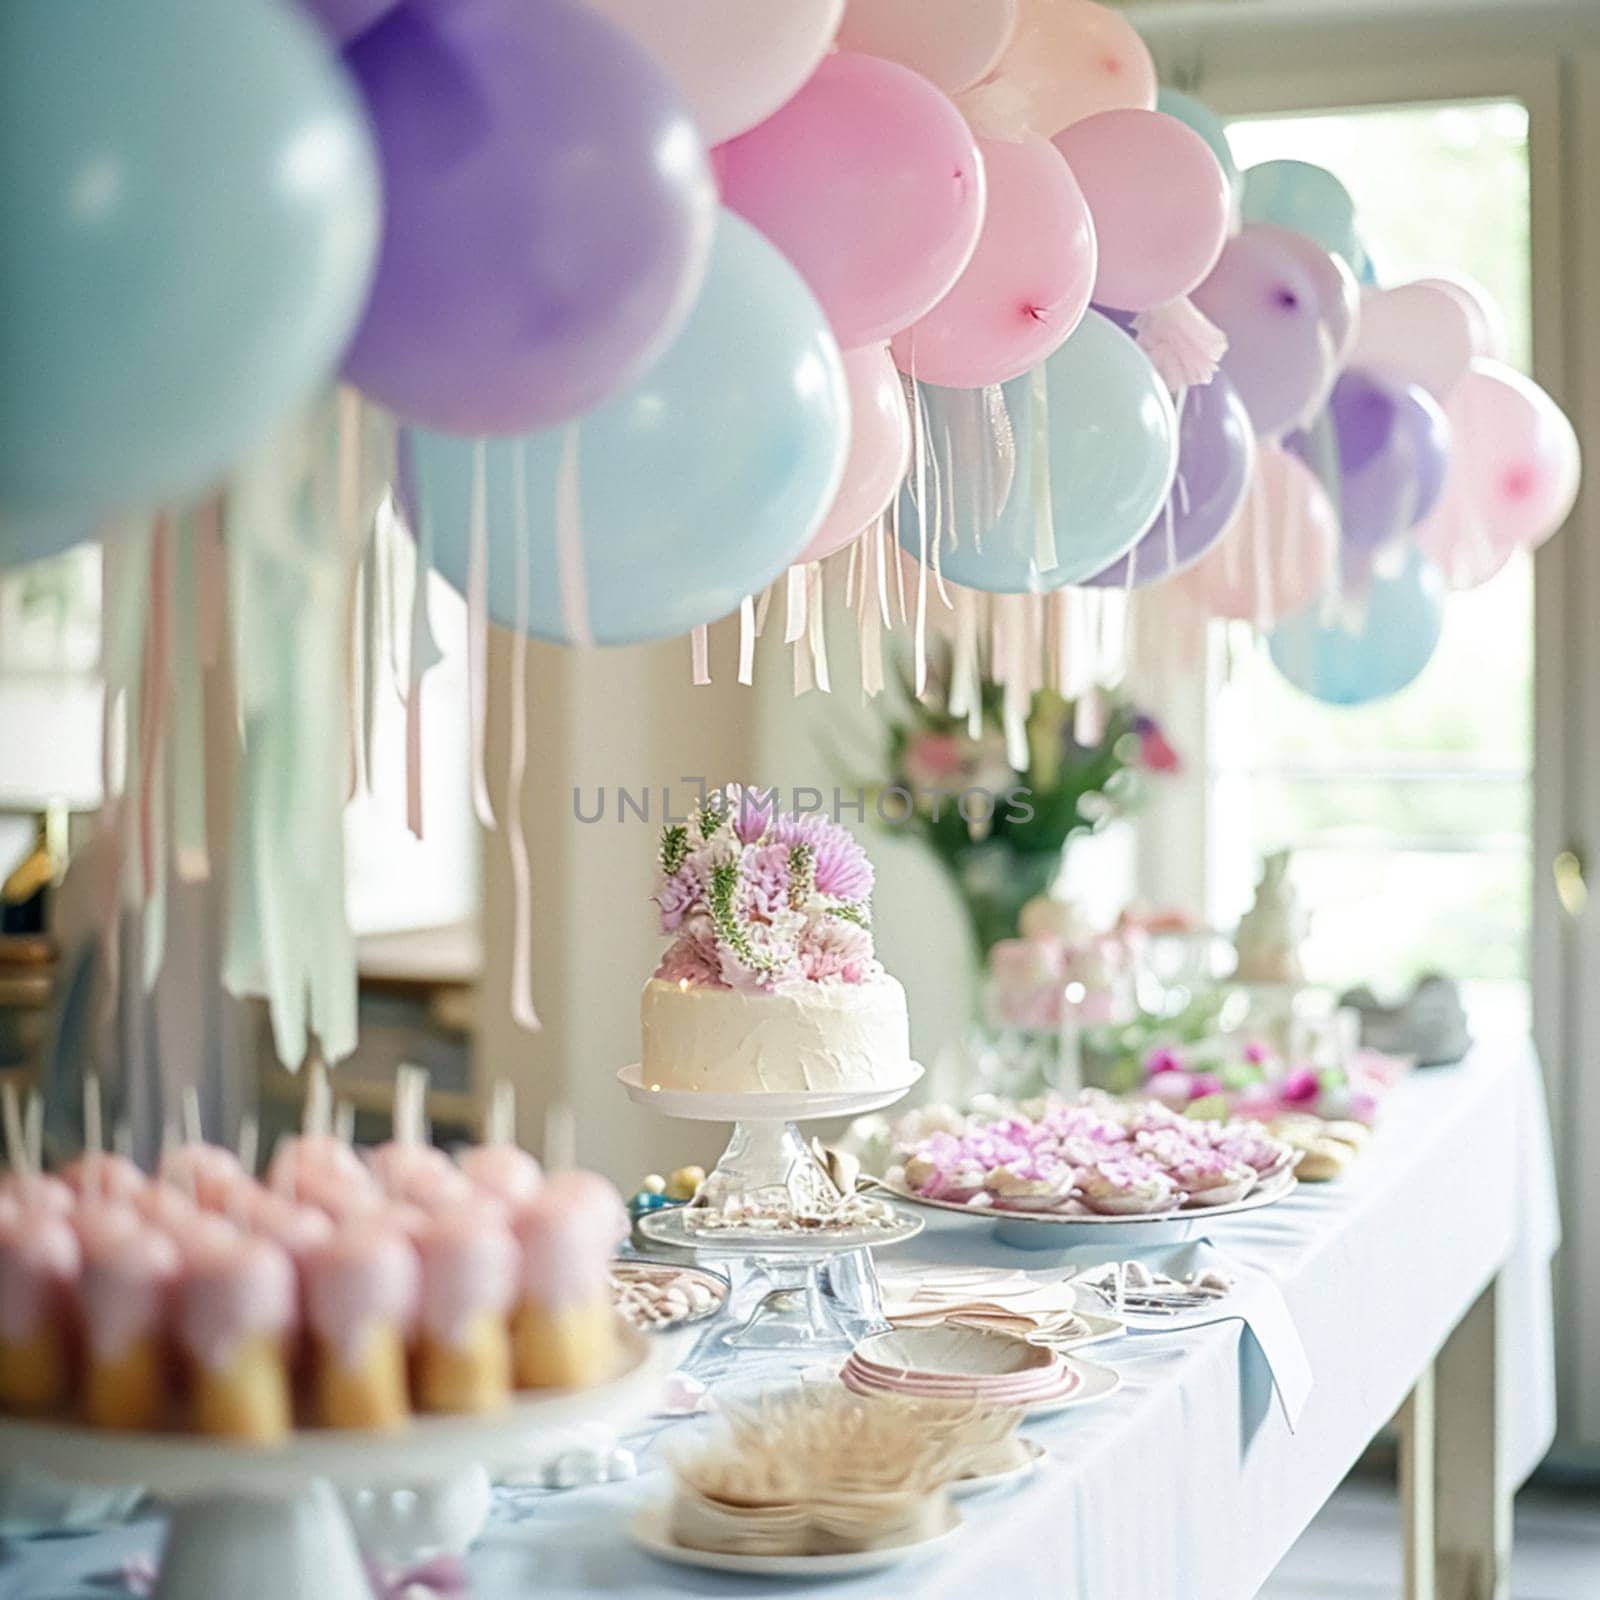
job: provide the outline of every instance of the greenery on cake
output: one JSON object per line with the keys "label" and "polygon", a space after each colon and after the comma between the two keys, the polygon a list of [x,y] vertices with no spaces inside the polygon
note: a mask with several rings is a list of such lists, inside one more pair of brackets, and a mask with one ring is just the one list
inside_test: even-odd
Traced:
{"label": "greenery on cake", "polygon": [[783,812],[770,791],[732,785],[708,794],[685,823],[670,824],[662,830],[658,858],[661,875],[656,895],[663,932],[674,938],[655,975],[666,980],[713,987],[768,991],[809,983],[866,981],[879,973],[869,926],[873,870],[862,848],[846,829],[821,814]]}

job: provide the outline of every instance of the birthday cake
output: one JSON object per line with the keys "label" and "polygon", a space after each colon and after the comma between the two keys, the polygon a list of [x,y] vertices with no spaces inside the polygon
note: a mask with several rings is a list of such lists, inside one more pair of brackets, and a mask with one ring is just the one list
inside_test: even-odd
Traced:
{"label": "birthday cake", "polygon": [[769,794],[735,785],[709,795],[684,823],[668,823],[661,836],[657,895],[663,931],[674,940],[641,996],[642,1080],[663,1089],[729,1093],[847,1091],[905,1082],[911,1071],[906,1000],[902,987],[877,961],[869,925],[873,870],[860,846],[844,828],[820,815],[783,813]]}

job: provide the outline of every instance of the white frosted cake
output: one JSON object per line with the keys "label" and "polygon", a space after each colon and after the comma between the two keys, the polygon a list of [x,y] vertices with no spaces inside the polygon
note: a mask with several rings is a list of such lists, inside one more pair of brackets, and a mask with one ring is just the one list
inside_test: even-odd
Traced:
{"label": "white frosted cake", "polygon": [[669,824],[662,834],[657,902],[672,944],[641,996],[641,1077],[647,1086],[703,1092],[838,1092],[906,1082],[911,1070],[905,991],[876,961],[870,929],[871,865],[850,833],[822,816],[785,814],[761,791],[732,787],[709,797],[684,824]]}
{"label": "white frosted cake", "polygon": [[809,984],[767,994],[651,978],[641,997],[642,1082],[666,1089],[735,1093],[851,1090],[904,1081],[910,1070],[908,1018],[904,989],[885,972],[867,982]]}

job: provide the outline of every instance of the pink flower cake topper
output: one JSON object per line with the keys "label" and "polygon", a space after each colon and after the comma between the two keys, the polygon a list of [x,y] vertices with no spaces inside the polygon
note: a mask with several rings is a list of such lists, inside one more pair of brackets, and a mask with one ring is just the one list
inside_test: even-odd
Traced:
{"label": "pink flower cake topper", "polygon": [[777,805],[774,792],[732,785],[707,795],[684,823],[669,823],[662,831],[659,854],[660,881],[655,895],[663,932],[676,936],[655,974],[658,978],[690,985],[769,991],[798,984],[828,982],[861,983],[879,974],[870,931],[870,898],[874,874],[862,848],[843,827],[821,815],[784,813]]}

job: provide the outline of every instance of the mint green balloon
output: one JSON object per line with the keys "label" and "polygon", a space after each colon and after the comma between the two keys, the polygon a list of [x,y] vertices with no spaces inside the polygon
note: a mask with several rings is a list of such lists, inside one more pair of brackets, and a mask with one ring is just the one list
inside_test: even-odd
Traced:
{"label": "mint green balloon", "polygon": [[175,501],[203,490],[333,373],[364,300],[376,249],[380,202],[375,156],[358,97],[319,29],[289,0],[4,0],[0,10],[0,510],[0,563],[42,555],[99,514]]}
{"label": "mint green balloon", "polygon": [[[931,466],[923,471],[929,505],[926,539],[938,538],[941,575],[965,587],[996,593],[1042,593],[1085,581],[1127,552],[1152,524],[1174,485],[1179,437],[1172,401],[1148,359],[1124,330],[1093,309],[1041,368],[1003,385],[1004,419],[992,416],[987,391],[918,386],[927,411],[926,436],[940,466],[935,486]],[[914,467],[902,492],[899,529],[902,547],[917,556],[924,536]],[[1048,500],[1056,563],[1040,561],[1044,478],[1034,436],[1042,427],[1048,438]],[[997,427],[1013,439],[1014,469],[1007,484],[991,450]],[[1044,373],[1044,412],[1038,410],[1036,378]]]}
{"label": "mint green balloon", "polygon": [[1241,213],[1245,222],[1270,222],[1308,236],[1331,253],[1341,256],[1354,272],[1359,270],[1366,253],[1357,234],[1354,201],[1346,188],[1331,171],[1311,163],[1286,159],[1263,162],[1244,170]]}
{"label": "mint green balloon", "polygon": [[1159,89],[1156,109],[1179,120],[1204,139],[1222,167],[1230,187],[1237,196],[1241,188],[1241,174],[1231,150],[1224,120],[1204,104],[1181,92],[1163,87]]}

